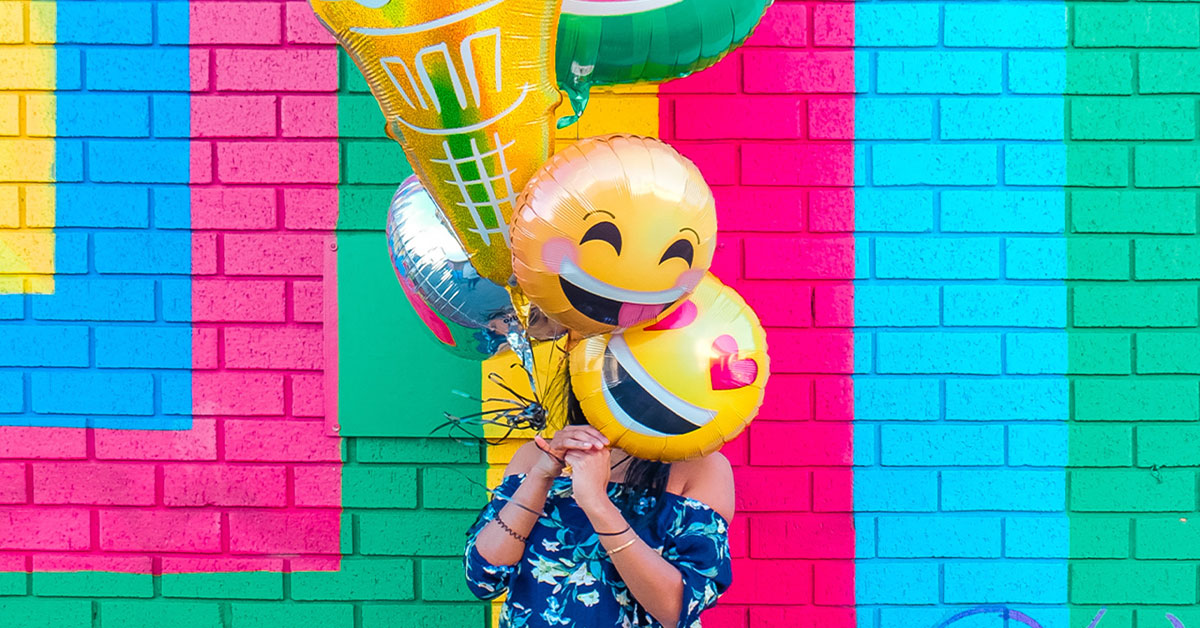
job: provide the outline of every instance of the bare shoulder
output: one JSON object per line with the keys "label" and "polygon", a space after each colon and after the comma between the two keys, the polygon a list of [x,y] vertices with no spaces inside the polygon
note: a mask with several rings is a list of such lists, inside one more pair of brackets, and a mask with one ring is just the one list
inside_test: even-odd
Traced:
{"label": "bare shoulder", "polygon": [[519,474],[528,472],[536,462],[540,453],[540,451],[532,440],[519,447],[506,467],[504,472],[504,476]]}
{"label": "bare shoulder", "polygon": [[732,520],[735,509],[734,479],[731,464],[723,454],[716,452],[697,459],[674,463],[682,481],[682,495],[705,503],[728,521]]}

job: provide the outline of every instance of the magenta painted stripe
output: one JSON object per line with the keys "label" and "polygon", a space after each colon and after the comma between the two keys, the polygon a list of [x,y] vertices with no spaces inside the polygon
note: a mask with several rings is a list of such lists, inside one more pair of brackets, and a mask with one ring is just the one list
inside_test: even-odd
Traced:
{"label": "magenta painted stripe", "polygon": [[734,464],[739,513],[730,529],[735,581],[716,609],[705,615],[705,625],[856,627],[854,559],[856,543],[852,509],[854,323],[854,53],[854,4],[837,2],[775,3],[748,44],[708,71],[660,86],[663,136],[698,164],[716,194],[721,232],[714,272],[748,299],[767,327],[773,374],[763,408],[747,432],[722,450]]}

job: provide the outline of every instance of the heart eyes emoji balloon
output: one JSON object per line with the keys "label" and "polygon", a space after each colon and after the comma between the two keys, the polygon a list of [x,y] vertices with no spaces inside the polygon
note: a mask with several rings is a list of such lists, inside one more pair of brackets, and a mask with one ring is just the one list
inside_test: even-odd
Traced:
{"label": "heart eyes emoji balloon", "polygon": [[587,338],[574,347],[570,354],[571,385],[590,424],[602,432],[614,445],[640,458],[670,461],[706,456],[739,434],[752,419],[761,405],[770,368],[764,331],[754,312],[734,290],[708,274],[691,296],[651,324],[618,333]]}
{"label": "heart eyes emoji balloon", "polygon": [[691,292],[704,277],[714,257],[717,224],[713,196],[696,165],[659,140],[627,135],[615,135],[584,139],[558,152],[534,175],[520,197],[511,232],[515,275],[529,300],[557,322],[585,337],[630,328],[654,319]]}

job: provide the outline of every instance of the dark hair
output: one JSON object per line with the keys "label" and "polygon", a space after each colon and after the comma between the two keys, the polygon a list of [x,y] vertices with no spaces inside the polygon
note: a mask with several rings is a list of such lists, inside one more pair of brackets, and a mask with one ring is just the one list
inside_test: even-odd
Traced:
{"label": "dark hair", "polygon": [[[670,463],[639,458],[631,456],[623,464],[627,465],[623,484],[628,488],[655,498],[656,507],[662,503],[662,497],[666,489],[670,472]],[[566,424],[571,425],[584,425],[588,424],[578,399],[571,388],[570,376],[564,378],[563,388],[566,407]]]}

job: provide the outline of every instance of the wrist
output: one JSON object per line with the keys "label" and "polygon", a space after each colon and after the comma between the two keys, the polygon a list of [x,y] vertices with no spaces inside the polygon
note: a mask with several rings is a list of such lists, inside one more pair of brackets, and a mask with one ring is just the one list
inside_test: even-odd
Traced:
{"label": "wrist", "polygon": [[534,467],[527,472],[525,482],[542,486],[549,487],[557,475],[551,471]]}
{"label": "wrist", "polygon": [[561,468],[556,469],[544,468],[539,465],[534,467],[527,473],[527,477],[533,479],[540,481],[551,482],[561,474]]}
{"label": "wrist", "polygon": [[590,518],[610,518],[615,514],[619,516],[619,512],[606,493],[593,496],[585,494],[584,495],[576,494],[575,499],[577,503],[584,512]]}

